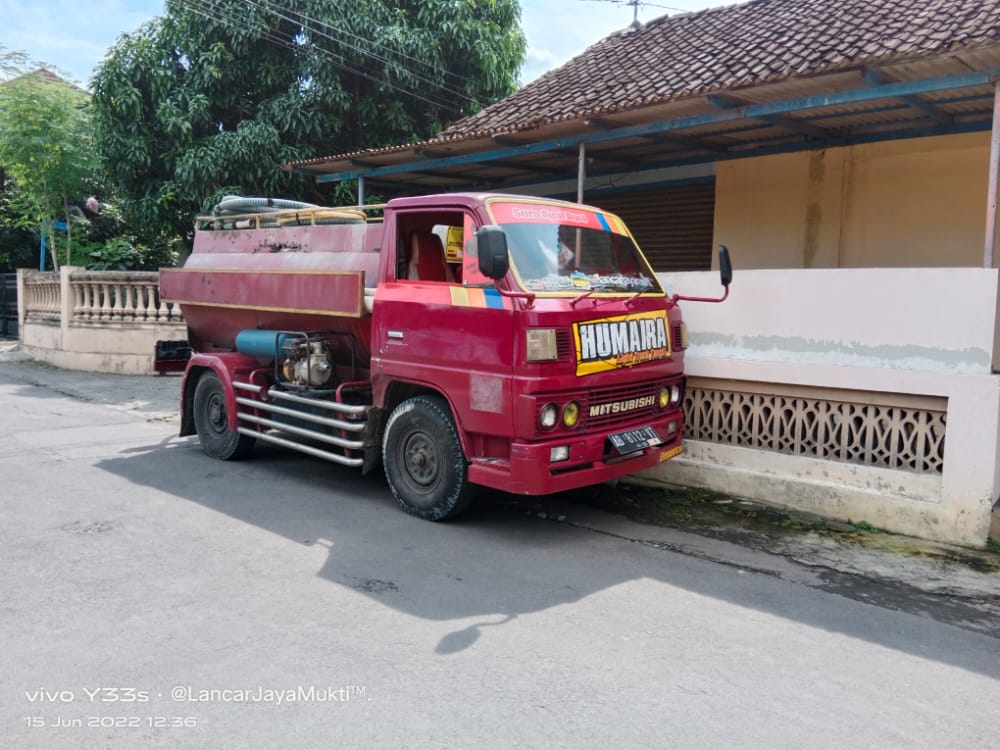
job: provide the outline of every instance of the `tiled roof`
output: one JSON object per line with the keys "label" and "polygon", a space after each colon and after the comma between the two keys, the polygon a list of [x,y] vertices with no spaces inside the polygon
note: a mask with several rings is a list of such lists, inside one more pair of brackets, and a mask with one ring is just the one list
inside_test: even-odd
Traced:
{"label": "tiled roof", "polygon": [[64,84],[89,98],[92,97],[92,94],[44,67],[40,67],[32,71],[14,77],[5,81],[0,81],[0,85],[21,79],[37,78],[50,83]]}
{"label": "tiled roof", "polygon": [[559,68],[534,81],[511,96],[453,125],[431,141],[463,139],[478,135],[515,132],[555,122],[612,113],[713,92],[769,83],[857,66],[932,55],[1000,40],[1000,0],[755,0],[742,4],[659,18],[639,28],[614,33]]}

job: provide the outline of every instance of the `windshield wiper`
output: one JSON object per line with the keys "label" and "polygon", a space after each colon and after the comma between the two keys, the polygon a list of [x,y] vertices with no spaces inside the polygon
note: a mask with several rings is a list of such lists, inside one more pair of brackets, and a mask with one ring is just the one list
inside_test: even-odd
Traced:
{"label": "windshield wiper", "polygon": [[[570,303],[571,307],[575,307],[576,304],[589,297],[599,290],[593,288],[574,298]],[[592,301],[596,304],[596,300]]]}

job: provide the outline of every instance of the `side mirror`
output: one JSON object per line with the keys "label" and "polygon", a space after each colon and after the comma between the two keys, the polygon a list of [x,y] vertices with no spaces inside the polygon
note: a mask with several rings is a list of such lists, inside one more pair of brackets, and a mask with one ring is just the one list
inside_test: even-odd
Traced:
{"label": "side mirror", "polygon": [[728,249],[725,245],[719,245],[719,264],[721,285],[727,287],[731,284],[733,272]]}
{"label": "side mirror", "polygon": [[719,245],[719,259],[720,279],[721,283],[724,288],[724,292],[722,296],[718,298],[694,297],[685,295],[675,294],[670,298],[671,302],[675,304],[682,300],[700,302],[712,302],[716,303],[725,301],[728,297],[733,272],[728,249],[723,245]]}
{"label": "side mirror", "polygon": [[480,228],[476,233],[478,262],[479,270],[483,275],[496,281],[504,277],[509,269],[509,257],[506,236],[502,228],[496,225],[487,225]]}

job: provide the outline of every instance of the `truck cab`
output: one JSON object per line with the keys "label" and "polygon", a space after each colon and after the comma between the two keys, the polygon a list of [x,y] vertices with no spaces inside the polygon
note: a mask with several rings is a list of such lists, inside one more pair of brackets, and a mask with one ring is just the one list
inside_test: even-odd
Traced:
{"label": "truck cab", "polygon": [[[375,296],[373,379],[375,403],[393,404],[417,387],[444,399],[456,422],[470,482],[524,494],[544,494],[595,483],[645,468],[678,453],[683,429],[683,324],[678,306],[672,304],[623,223],[616,216],[586,206],[512,196],[452,196],[453,211],[415,199],[391,203],[386,213],[386,239],[395,233],[396,272],[380,284]],[[488,236],[507,258],[506,269],[482,269],[479,257],[480,239]],[[416,274],[411,253],[415,246],[424,272]]]}

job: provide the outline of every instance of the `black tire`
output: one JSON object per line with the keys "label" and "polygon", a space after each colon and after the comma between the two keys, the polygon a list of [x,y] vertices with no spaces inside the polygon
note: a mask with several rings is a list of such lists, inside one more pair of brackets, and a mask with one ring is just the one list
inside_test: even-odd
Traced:
{"label": "black tire", "polygon": [[239,459],[248,455],[254,447],[255,439],[230,430],[224,389],[218,376],[213,372],[205,372],[198,381],[195,390],[193,404],[194,419],[196,431],[203,449],[208,456],[223,460]]}
{"label": "black tire", "polygon": [[468,481],[468,464],[462,450],[456,426],[445,401],[439,397],[417,396],[402,402],[391,414],[386,425],[383,441],[383,463],[389,486],[399,505],[408,513],[425,520],[438,521],[455,517],[467,508],[474,498],[474,487]]}

